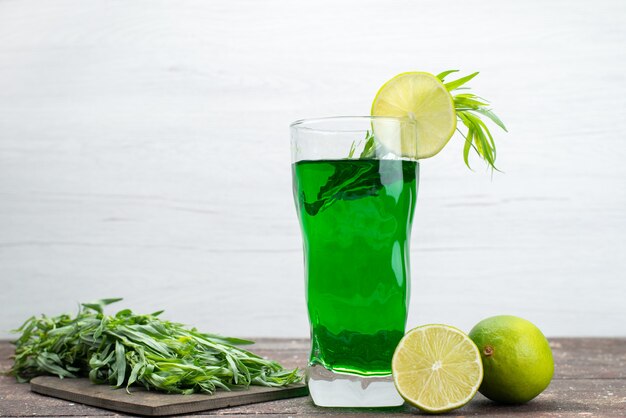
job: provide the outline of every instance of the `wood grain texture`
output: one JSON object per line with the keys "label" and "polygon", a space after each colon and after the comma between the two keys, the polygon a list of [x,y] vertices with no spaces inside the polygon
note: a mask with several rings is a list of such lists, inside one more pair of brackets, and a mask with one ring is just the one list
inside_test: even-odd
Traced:
{"label": "wood grain texture", "polygon": [[292,202],[287,124],[298,118],[342,114],[366,114],[377,87],[396,73],[412,69],[482,71],[472,84],[477,92],[491,100],[511,133],[499,136],[499,173],[489,176],[476,161],[474,173],[462,166],[460,138],[455,138],[438,157],[424,162],[412,241],[412,293],[409,323],[445,322],[467,330],[485,316],[506,313],[527,317],[549,335],[625,335],[626,207],[626,94],[626,2],[621,0],[495,1],[323,1],[304,4],[285,0],[209,2],[205,1],[0,0],[0,282],[0,334],[5,334],[35,312],[52,314],[73,310],[77,302],[116,296],[126,297],[124,304],[142,311],[165,309],[167,317],[227,335],[306,336],[308,331],[303,289],[300,232]]}
{"label": "wood grain texture", "polygon": [[305,384],[301,383],[279,388],[252,386],[244,390],[219,391],[212,395],[200,394],[185,395],[160,393],[139,388],[130,388],[130,395],[123,389],[114,389],[105,385],[94,385],[87,378],[67,379],[62,379],[52,376],[39,376],[30,381],[30,390],[36,393],[88,405],[134,415],[161,416],[179,415],[249,404],[253,404],[308,395],[308,390]]}
{"label": "wood grain texture", "polygon": [[[626,415],[626,339],[604,338],[552,338],[550,342],[555,360],[555,373],[552,383],[540,396],[525,405],[512,407],[496,405],[479,394],[471,403],[447,416],[488,416],[499,417],[522,416],[545,417],[622,417]],[[12,377],[0,375],[0,416],[119,416],[109,411],[31,393],[27,384],[17,384]],[[318,408],[313,405],[308,397],[304,397],[229,408],[195,414],[199,416],[244,416],[248,415],[261,416],[291,415],[298,416],[377,416],[382,412],[393,417],[420,415],[419,411],[409,406],[385,409],[352,409]],[[279,361],[287,367],[302,367],[306,364],[309,345],[307,340],[271,339],[260,339],[251,350]],[[0,373],[9,369],[11,363],[9,356],[14,350],[7,342],[0,342]]]}

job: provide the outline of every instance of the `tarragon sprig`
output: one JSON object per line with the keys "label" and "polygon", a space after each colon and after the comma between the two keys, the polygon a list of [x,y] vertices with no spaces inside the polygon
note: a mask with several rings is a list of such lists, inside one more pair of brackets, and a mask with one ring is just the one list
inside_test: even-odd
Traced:
{"label": "tarragon sprig", "polygon": [[503,123],[490,108],[488,101],[472,93],[466,93],[452,94],[458,90],[467,90],[467,87],[461,87],[480,73],[475,72],[467,76],[446,83],[445,78],[449,75],[459,70],[448,70],[437,75],[437,78],[441,81],[452,96],[458,120],[463,123],[467,129],[465,133],[456,127],[459,132],[465,139],[465,143],[463,151],[464,162],[470,169],[469,159],[470,149],[472,149],[487,163],[490,168],[498,170],[495,166],[496,154],[496,145],[493,137],[489,129],[480,116],[484,116],[488,118],[505,131],[508,131]]}
{"label": "tarragon sprig", "polygon": [[376,141],[372,130],[367,130],[364,140],[358,142],[354,140],[349,151],[348,159],[352,159],[356,150],[357,145],[364,142],[364,147],[358,159],[366,159],[373,158],[376,154],[377,149],[379,146]]}
{"label": "tarragon sprig", "polygon": [[21,335],[16,342],[15,362],[9,372],[20,381],[27,381],[37,375],[50,374],[65,377],[87,376],[94,382],[129,388],[133,383],[160,391],[188,394],[196,392],[213,393],[217,389],[245,388],[251,385],[282,386],[302,380],[298,370],[286,370],[278,363],[261,357],[237,346],[253,342],[205,333],[157,317],[161,312],[139,315],[126,308],[111,317],[103,312],[105,306],[121,299],[104,299],[93,303],[83,304],[76,317],[66,314],[54,317],[31,317],[17,330]]}

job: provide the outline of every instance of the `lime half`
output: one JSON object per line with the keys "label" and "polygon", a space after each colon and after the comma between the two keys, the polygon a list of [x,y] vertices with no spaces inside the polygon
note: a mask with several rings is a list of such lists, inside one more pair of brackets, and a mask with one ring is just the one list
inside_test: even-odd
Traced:
{"label": "lime half", "polygon": [[467,335],[453,327],[438,324],[420,326],[408,332],[399,343],[393,356],[392,367],[394,382],[399,393],[409,403],[425,411],[432,413],[441,413],[461,407],[470,401],[475,395],[482,381],[483,371],[480,355],[477,347]]}
{"label": "lime half", "polygon": [[386,135],[375,130],[376,136],[383,145],[392,152],[400,156],[418,159],[431,157],[438,153],[447,143],[456,129],[456,113],[452,97],[441,81],[432,74],[424,72],[406,72],[398,75],[386,82],[379,90],[373,102],[371,112],[372,116],[386,116],[407,118],[415,120],[417,127],[417,143],[414,143],[416,137],[406,136],[400,145],[397,141],[392,140],[393,136]]}

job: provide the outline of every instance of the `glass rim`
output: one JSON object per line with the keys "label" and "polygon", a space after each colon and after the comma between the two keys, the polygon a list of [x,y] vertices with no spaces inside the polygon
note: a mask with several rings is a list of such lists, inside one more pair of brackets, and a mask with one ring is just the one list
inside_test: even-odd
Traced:
{"label": "glass rim", "polygon": [[380,120],[397,121],[402,124],[403,123],[415,124],[416,123],[415,119],[404,117],[382,116],[349,115],[344,115],[340,116],[332,116],[312,118],[305,118],[296,120],[289,125],[289,129],[305,129],[313,131],[327,131],[327,129],[319,129],[309,126],[319,123],[346,120],[367,120],[371,121],[376,120]]}

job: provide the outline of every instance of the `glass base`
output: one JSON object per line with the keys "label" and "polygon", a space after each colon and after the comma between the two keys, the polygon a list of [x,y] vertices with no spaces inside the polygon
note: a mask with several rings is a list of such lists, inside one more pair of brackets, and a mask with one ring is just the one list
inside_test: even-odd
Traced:
{"label": "glass base", "polygon": [[308,366],[306,375],[309,391],[315,405],[326,407],[390,407],[403,405],[404,401],[397,391],[391,375],[383,376],[368,377],[351,374],[334,372],[319,365]]}

